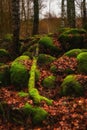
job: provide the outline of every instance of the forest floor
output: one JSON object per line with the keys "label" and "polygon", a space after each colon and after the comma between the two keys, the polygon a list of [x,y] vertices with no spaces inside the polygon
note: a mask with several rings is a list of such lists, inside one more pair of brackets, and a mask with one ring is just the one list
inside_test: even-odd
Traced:
{"label": "forest floor", "polygon": [[[1,87],[0,90],[0,100],[1,102],[5,102],[7,105],[2,108],[0,108],[2,112],[2,114],[0,111],[0,130],[87,130],[87,91],[85,91],[83,96],[81,97],[69,97],[71,96],[64,97],[60,97],[59,95],[60,85],[66,75],[67,74],[59,73],[61,74],[57,74],[57,81],[55,89],[54,88],[52,89],[43,88],[41,85],[40,81],[39,81],[36,86],[38,86],[37,89],[38,89],[40,94],[48,98],[53,99],[53,103],[52,105],[48,105],[43,101],[38,105],[49,113],[49,115],[46,120],[43,121],[42,124],[34,125],[30,117],[28,118],[24,118],[22,114],[24,113],[20,113],[18,114],[16,110],[23,107],[24,106],[26,102],[32,105],[33,106],[35,105],[33,101],[30,97],[20,97],[18,94],[19,90],[15,90],[15,88],[13,85],[5,87]],[[75,68],[77,64],[75,59],[73,58],[64,57],[66,58],[64,59],[61,58],[61,61],[57,63],[57,67],[59,63],[59,67],[61,70],[61,66],[63,69],[69,66],[71,68],[75,70],[77,68]],[[50,72],[46,70],[48,70],[49,66],[46,66],[46,68],[44,67],[40,70],[41,72],[41,80],[44,76],[49,75]],[[84,82],[84,79],[87,79],[87,76],[79,75],[81,82]],[[27,88],[26,88],[22,90],[25,92],[28,92]],[[12,121],[9,114],[10,112],[12,117],[13,116]],[[13,119],[15,117],[19,118],[18,119],[18,120]],[[13,113],[11,109],[11,108],[13,108]]]}
{"label": "forest floor", "polygon": [[[37,125],[39,126],[34,126],[30,118],[28,119],[25,118],[25,119],[19,122],[18,121],[14,123],[13,121],[8,121],[6,116],[9,116],[10,109],[9,107],[20,108],[27,102],[33,105],[34,105],[31,99],[27,98],[29,97],[21,98],[19,97],[17,91],[12,91],[12,86],[8,87],[10,88],[2,88],[0,91],[0,100],[2,100],[6,101],[9,106],[8,108],[5,108],[7,112],[3,113],[3,119],[2,117],[2,113],[0,113],[0,130],[86,130],[87,128],[87,91],[86,94],[82,97],[60,97],[56,96],[54,99],[53,104],[52,106],[48,106],[45,102],[42,102],[40,105],[40,107],[46,110],[49,114],[49,115],[45,121],[41,124]],[[56,93],[54,94],[58,95],[58,93],[56,89],[54,90],[56,91],[52,90],[51,89],[51,93],[49,91],[48,94]],[[23,117],[18,117],[19,119]],[[16,114],[15,112],[14,114]],[[11,117],[7,117],[9,118]],[[47,92],[46,93],[47,95]]]}

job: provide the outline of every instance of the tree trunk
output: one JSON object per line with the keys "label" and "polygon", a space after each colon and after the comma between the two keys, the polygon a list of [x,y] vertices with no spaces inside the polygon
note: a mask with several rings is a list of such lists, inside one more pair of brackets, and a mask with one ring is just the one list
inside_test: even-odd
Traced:
{"label": "tree trunk", "polygon": [[68,26],[71,27],[75,28],[75,0],[67,0],[67,16]]}
{"label": "tree trunk", "polygon": [[65,14],[65,8],[64,4],[65,0],[62,0],[61,3],[61,15],[62,23],[62,27],[65,27],[65,18],[64,20]]}
{"label": "tree trunk", "polygon": [[33,33],[31,34],[35,35],[38,34],[39,22],[39,5],[38,0],[33,0],[34,6],[34,14],[33,27]]}
{"label": "tree trunk", "polygon": [[12,0],[12,24],[13,38],[13,42],[12,49],[14,56],[18,56],[19,54],[19,35],[20,31],[19,33],[20,29],[20,12],[19,14],[20,10],[20,0]]}
{"label": "tree trunk", "polygon": [[86,14],[87,16],[86,12],[87,14],[86,9],[86,0],[83,0],[82,5],[83,12],[82,10],[83,14],[82,15],[83,21],[82,19],[83,23],[82,21],[83,24],[83,28],[86,24],[87,22],[87,18]]}

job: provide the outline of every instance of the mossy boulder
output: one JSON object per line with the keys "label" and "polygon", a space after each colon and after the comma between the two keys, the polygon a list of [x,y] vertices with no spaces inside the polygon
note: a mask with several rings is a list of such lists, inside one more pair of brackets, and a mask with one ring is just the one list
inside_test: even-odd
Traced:
{"label": "mossy boulder", "polygon": [[69,29],[65,31],[59,35],[59,38],[58,38],[61,43],[64,50],[67,50],[77,48],[83,48],[85,45],[86,32],[87,31],[83,29],[79,29],[75,28],[76,29],[72,28],[70,29]]}
{"label": "mossy boulder", "polygon": [[23,109],[26,114],[26,115],[30,115],[33,123],[35,125],[42,123],[42,121],[43,121],[47,118],[48,114],[45,110],[39,107],[32,107],[30,104],[26,103]]}
{"label": "mossy boulder", "polygon": [[87,49],[72,49],[63,54],[69,57],[78,57],[76,56],[83,52],[87,52]]}
{"label": "mossy boulder", "polygon": [[49,36],[45,36],[43,37],[39,40],[39,44],[45,46],[45,47],[49,47],[53,46],[53,42],[52,38],[48,37]]}
{"label": "mossy boulder", "polygon": [[65,55],[69,57],[77,57],[77,55],[81,53],[82,52],[84,52],[80,49],[73,49],[71,50],[70,50],[63,55]]}
{"label": "mossy boulder", "polygon": [[54,44],[53,39],[51,37],[45,36],[41,38],[40,37],[39,43],[40,53],[44,53],[49,54],[53,56],[58,56],[59,55],[61,51],[59,47],[55,45]]}
{"label": "mossy boulder", "polygon": [[33,56],[31,52],[27,51],[26,51],[21,55],[29,56],[31,59],[32,57]]}
{"label": "mossy boulder", "polygon": [[5,63],[9,61],[11,59],[10,55],[8,51],[4,49],[0,49],[0,61],[1,63]]}
{"label": "mossy boulder", "polygon": [[44,87],[49,88],[54,88],[55,87],[56,77],[52,75],[50,76],[49,76],[43,79],[42,83]]}
{"label": "mossy boulder", "polygon": [[60,94],[63,96],[82,96],[83,94],[83,88],[79,82],[77,80],[75,75],[69,75],[65,77],[65,80],[64,78],[62,85],[61,83],[61,87]]}
{"label": "mossy boulder", "polygon": [[54,61],[56,58],[50,55],[44,54],[39,54],[38,59],[38,61],[37,62],[41,64],[48,64]]}
{"label": "mossy boulder", "polygon": [[32,117],[33,121],[34,124],[39,124],[43,122],[41,121],[43,121],[47,118],[48,114],[45,110],[39,107],[35,108],[33,110],[33,119]]}
{"label": "mossy boulder", "polygon": [[7,65],[1,65],[0,68],[0,84],[1,86],[4,85],[6,86],[10,84],[10,67]]}
{"label": "mossy boulder", "polygon": [[87,75],[87,52],[83,52],[81,53],[77,56],[78,64],[78,71],[82,73],[86,73]]}
{"label": "mossy boulder", "polygon": [[29,73],[27,68],[25,64],[23,63],[29,60],[29,57],[27,56],[19,56],[21,57],[16,58],[12,63],[10,71],[11,75],[11,83],[19,88],[20,87],[27,87],[28,85]]}

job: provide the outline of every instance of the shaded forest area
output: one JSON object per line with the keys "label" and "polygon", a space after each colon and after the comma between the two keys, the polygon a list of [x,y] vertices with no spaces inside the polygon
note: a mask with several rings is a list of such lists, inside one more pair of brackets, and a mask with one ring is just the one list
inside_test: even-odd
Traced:
{"label": "shaded forest area", "polygon": [[[0,2],[0,58],[0,130],[87,130],[87,0],[81,0],[80,1],[74,0],[61,0],[60,5],[62,5],[57,8],[61,7],[61,15],[57,16],[51,12],[50,5],[52,1],[49,1],[49,12],[46,13],[43,19],[40,19],[40,15],[43,9],[47,7],[43,0],[4,0]],[[77,14],[77,8],[79,9],[80,15]]]}

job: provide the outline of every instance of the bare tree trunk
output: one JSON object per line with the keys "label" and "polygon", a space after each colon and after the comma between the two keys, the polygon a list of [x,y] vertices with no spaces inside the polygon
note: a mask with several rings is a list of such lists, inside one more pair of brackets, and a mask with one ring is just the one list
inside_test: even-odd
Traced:
{"label": "bare tree trunk", "polygon": [[4,37],[3,36],[3,29],[2,26],[3,28],[2,24],[3,22],[2,15],[3,17],[3,12],[2,7],[3,9],[2,2],[1,0],[0,2],[0,38]]}
{"label": "bare tree trunk", "polygon": [[20,29],[20,12],[19,14],[20,10],[20,0],[12,0],[12,22],[13,36],[13,44],[12,48],[14,56],[17,56],[19,53],[19,35],[20,31],[19,33]]}
{"label": "bare tree trunk", "polygon": [[75,0],[67,0],[67,16],[68,26],[71,27],[75,28],[75,23],[76,25],[75,20]]}
{"label": "bare tree trunk", "polygon": [[39,22],[39,5],[38,0],[33,0],[34,6],[34,14],[33,27],[33,34],[32,32],[33,35],[38,34]]}
{"label": "bare tree trunk", "polygon": [[62,27],[65,27],[65,8],[64,4],[65,0],[62,0],[61,3],[61,15],[62,23]]}
{"label": "bare tree trunk", "polygon": [[83,0],[82,5],[82,11],[83,9],[82,13],[83,12],[82,16],[83,20],[82,19],[83,23],[82,21],[83,24],[83,28],[86,24],[87,22],[87,16],[86,12],[87,14],[86,7],[86,0]]}

